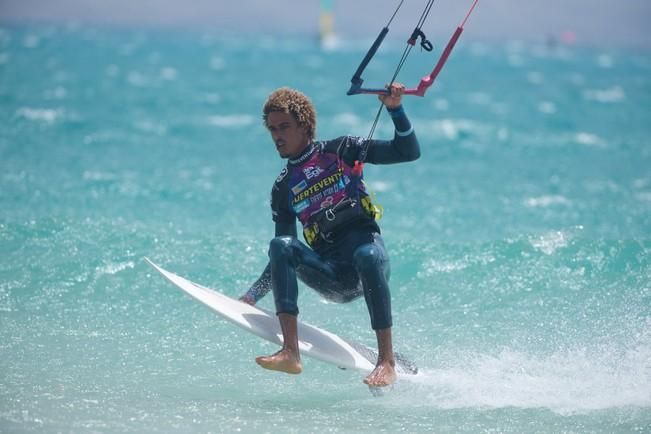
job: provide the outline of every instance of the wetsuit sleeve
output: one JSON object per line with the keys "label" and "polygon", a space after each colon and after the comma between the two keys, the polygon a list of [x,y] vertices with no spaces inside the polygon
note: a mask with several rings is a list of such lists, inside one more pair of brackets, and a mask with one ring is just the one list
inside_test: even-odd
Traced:
{"label": "wetsuit sleeve", "polygon": [[402,105],[394,109],[387,109],[394,123],[395,131],[393,140],[371,140],[368,144],[368,152],[366,161],[375,164],[387,164],[404,162],[416,160],[420,157],[420,146],[413,128],[406,114]]}
{"label": "wetsuit sleeve", "polygon": [[272,289],[271,282],[271,268],[270,263],[268,263],[260,277],[256,280],[246,293],[241,298],[243,299],[254,300],[256,303],[268,293]]}

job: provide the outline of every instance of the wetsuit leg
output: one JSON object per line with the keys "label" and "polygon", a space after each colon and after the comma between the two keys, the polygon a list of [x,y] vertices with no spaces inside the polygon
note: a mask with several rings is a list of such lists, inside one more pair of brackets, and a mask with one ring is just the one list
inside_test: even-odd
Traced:
{"label": "wetsuit leg", "polygon": [[315,252],[292,236],[278,236],[271,241],[269,252],[271,267],[271,278],[274,297],[277,313],[285,313],[297,315],[299,311],[297,304],[298,293],[297,274],[298,270],[302,280],[315,289],[336,288],[341,284],[337,282],[337,274],[332,264],[324,260]]}
{"label": "wetsuit leg", "polygon": [[353,255],[353,261],[362,282],[365,298],[369,312],[372,328],[376,330],[392,327],[391,304],[390,293],[388,283],[390,272],[390,265],[388,256],[381,238],[377,235],[375,242],[363,244],[356,248]]}

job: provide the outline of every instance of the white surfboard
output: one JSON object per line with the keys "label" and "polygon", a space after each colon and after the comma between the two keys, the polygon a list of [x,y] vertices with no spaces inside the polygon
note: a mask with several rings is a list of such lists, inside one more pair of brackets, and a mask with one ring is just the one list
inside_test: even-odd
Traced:
{"label": "white surfboard", "polygon": [[[222,317],[245,330],[270,342],[282,345],[283,339],[279,323],[276,315],[261,308],[247,304],[227,296],[215,290],[201,286],[166,270],[145,258],[150,265],[176,286],[194,298],[210,308]],[[344,368],[356,369],[368,373],[374,369],[377,358],[377,351],[363,345],[347,341],[332,333],[311,325],[298,321],[299,348],[302,354]],[[415,364],[396,354],[396,370],[399,375],[416,375],[418,370]]]}

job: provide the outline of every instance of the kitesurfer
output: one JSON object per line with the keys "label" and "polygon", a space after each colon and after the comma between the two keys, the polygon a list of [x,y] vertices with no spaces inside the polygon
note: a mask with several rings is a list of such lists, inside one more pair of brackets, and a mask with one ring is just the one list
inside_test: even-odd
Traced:
{"label": "kitesurfer", "polygon": [[[376,333],[379,357],[375,368],[363,381],[370,386],[387,386],[396,380],[395,359],[392,343],[391,301],[388,283],[390,271],[389,260],[376,219],[381,211],[372,200],[362,179],[362,163],[389,164],[416,160],[420,155],[419,142],[401,104],[404,86],[395,82],[389,86],[388,94],[378,96],[391,116],[396,131],[392,140],[378,140],[347,136],[325,141],[316,141],[316,111],[308,97],[298,91],[287,88],[278,89],[269,96],[263,108],[263,119],[279,154],[287,163],[273,185],[271,197],[272,218],[275,223],[275,238],[270,242],[269,253],[270,260],[261,276],[240,299],[253,305],[272,289],[284,340],[283,348],[273,355],[256,357],[256,362],[264,368],[295,374],[302,372],[298,343],[297,320],[298,278],[326,299],[336,302],[348,302],[363,295],[367,304],[371,325]],[[302,224],[305,244],[297,239],[296,220]]]}

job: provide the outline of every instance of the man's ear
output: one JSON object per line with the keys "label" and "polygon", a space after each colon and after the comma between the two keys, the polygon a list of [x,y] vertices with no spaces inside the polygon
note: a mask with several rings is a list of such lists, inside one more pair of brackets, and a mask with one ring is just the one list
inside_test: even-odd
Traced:
{"label": "man's ear", "polygon": [[304,125],[299,125],[299,130],[300,130],[307,141],[310,141],[310,137],[308,133],[308,127]]}

